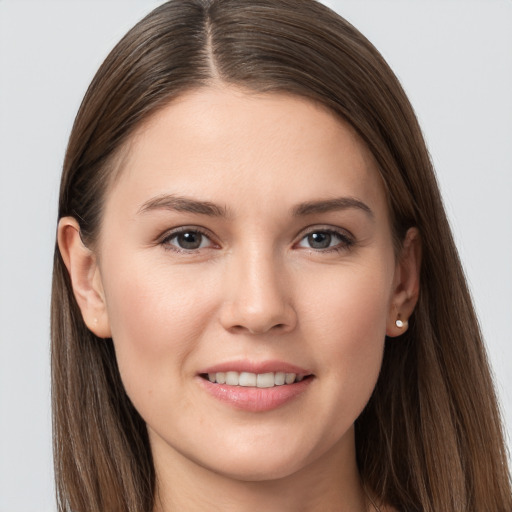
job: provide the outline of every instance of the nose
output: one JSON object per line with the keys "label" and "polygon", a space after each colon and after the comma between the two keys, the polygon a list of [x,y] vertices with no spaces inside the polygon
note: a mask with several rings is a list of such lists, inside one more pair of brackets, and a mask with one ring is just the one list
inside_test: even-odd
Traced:
{"label": "nose", "polygon": [[283,266],[277,264],[276,259],[269,254],[262,251],[252,251],[232,258],[224,284],[226,286],[225,297],[220,317],[221,323],[225,329],[231,332],[244,332],[252,334],[263,334],[271,332],[280,333],[290,332],[295,328],[297,321],[297,316],[291,300],[291,287],[283,271]]}

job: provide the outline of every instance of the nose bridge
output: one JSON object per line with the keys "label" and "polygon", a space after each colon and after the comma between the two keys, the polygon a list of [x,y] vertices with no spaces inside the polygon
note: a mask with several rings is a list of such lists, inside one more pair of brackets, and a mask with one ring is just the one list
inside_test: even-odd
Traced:
{"label": "nose bridge", "polygon": [[288,330],[294,327],[296,321],[295,314],[291,302],[282,260],[275,248],[255,243],[250,243],[234,252],[229,267],[229,278],[225,281],[228,287],[226,308],[223,314],[223,325],[229,329],[242,329],[254,334],[259,333],[264,333],[272,329]]}

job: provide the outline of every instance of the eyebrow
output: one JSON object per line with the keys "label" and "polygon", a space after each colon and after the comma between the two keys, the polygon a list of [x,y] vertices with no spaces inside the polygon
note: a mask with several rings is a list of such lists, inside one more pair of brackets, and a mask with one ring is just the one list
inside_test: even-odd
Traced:
{"label": "eyebrow", "polygon": [[[142,214],[156,210],[166,210],[191,213],[215,217],[220,217],[224,218],[228,217],[228,212],[226,208],[208,201],[202,201],[181,196],[165,194],[154,197],[148,200],[139,208],[138,213]],[[358,209],[366,213],[370,218],[374,219],[374,214],[370,207],[363,202],[355,198],[349,197],[341,197],[331,199],[305,202],[299,204],[292,209],[292,215],[296,217],[347,209]]]}
{"label": "eyebrow", "polygon": [[227,217],[228,213],[226,208],[207,201],[202,201],[180,196],[164,194],[148,200],[139,208],[138,213],[141,214],[156,210],[166,210],[191,213],[215,217]]}
{"label": "eyebrow", "polygon": [[374,213],[368,205],[358,199],[351,197],[339,197],[331,199],[306,202],[300,204],[293,208],[292,213],[293,216],[305,216],[313,214],[323,213],[340,210],[354,209],[358,209],[366,213],[370,218],[374,219]]}

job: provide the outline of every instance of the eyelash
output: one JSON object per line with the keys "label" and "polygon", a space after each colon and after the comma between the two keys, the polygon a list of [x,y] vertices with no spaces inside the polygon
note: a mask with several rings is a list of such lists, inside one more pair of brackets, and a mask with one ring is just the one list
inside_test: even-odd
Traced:
{"label": "eyelash", "polygon": [[341,252],[348,251],[354,246],[355,242],[354,238],[343,231],[331,228],[322,228],[316,227],[303,233],[298,243],[300,244],[303,240],[312,235],[321,233],[326,234],[332,237],[337,237],[340,241],[339,243],[331,247],[324,248],[320,249],[311,247],[307,248],[311,251],[322,253]]}
{"label": "eyelash", "polygon": [[[297,246],[308,237],[317,234],[325,234],[333,237],[337,237],[341,242],[331,247],[322,248],[304,247],[304,248],[314,252],[322,253],[341,252],[350,250],[355,245],[355,240],[345,232],[331,228],[319,228],[318,227],[302,233],[298,243],[293,245]],[[199,234],[209,240],[212,245],[216,245],[211,236],[207,231],[197,227],[183,227],[172,231],[164,236],[159,243],[164,249],[179,253],[190,254],[194,253],[205,247],[201,247],[190,249],[182,248],[171,243],[172,240],[182,234],[188,233],[195,234]]]}
{"label": "eyelash", "polygon": [[165,250],[173,251],[179,253],[189,254],[197,252],[201,247],[194,249],[188,249],[180,247],[170,243],[173,239],[177,237],[181,234],[190,233],[199,234],[209,240],[211,244],[216,245],[212,240],[212,236],[208,232],[197,227],[183,227],[172,231],[168,233],[163,237],[159,243],[163,246]]}

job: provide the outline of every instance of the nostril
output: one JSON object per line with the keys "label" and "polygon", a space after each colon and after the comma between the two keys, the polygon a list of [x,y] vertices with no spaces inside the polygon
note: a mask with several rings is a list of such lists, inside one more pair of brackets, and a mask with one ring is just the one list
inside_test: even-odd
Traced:
{"label": "nostril", "polygon": [[224,328],[232,333],[238,333],[263,334],[271,331],[275,333],[284,333],[293,329],[296,323],[296,314],[290,304],[281,304],[279,305],[267,303],[265,306],[257,307],[248,300],[239,300],[227,303],[223,306],[220,317],[220,323]]}
{"label": "nostril", "polygon": [[[266,326],[251,327],[245,328],[252,334],[263,334],[272,331],[276,331],[276,330],[280,331],[285,330],[287,326],[283,323],[278,323],[280,324],[271,325],[270,327]],[[243,328],[242,326],[239,327]]]}

